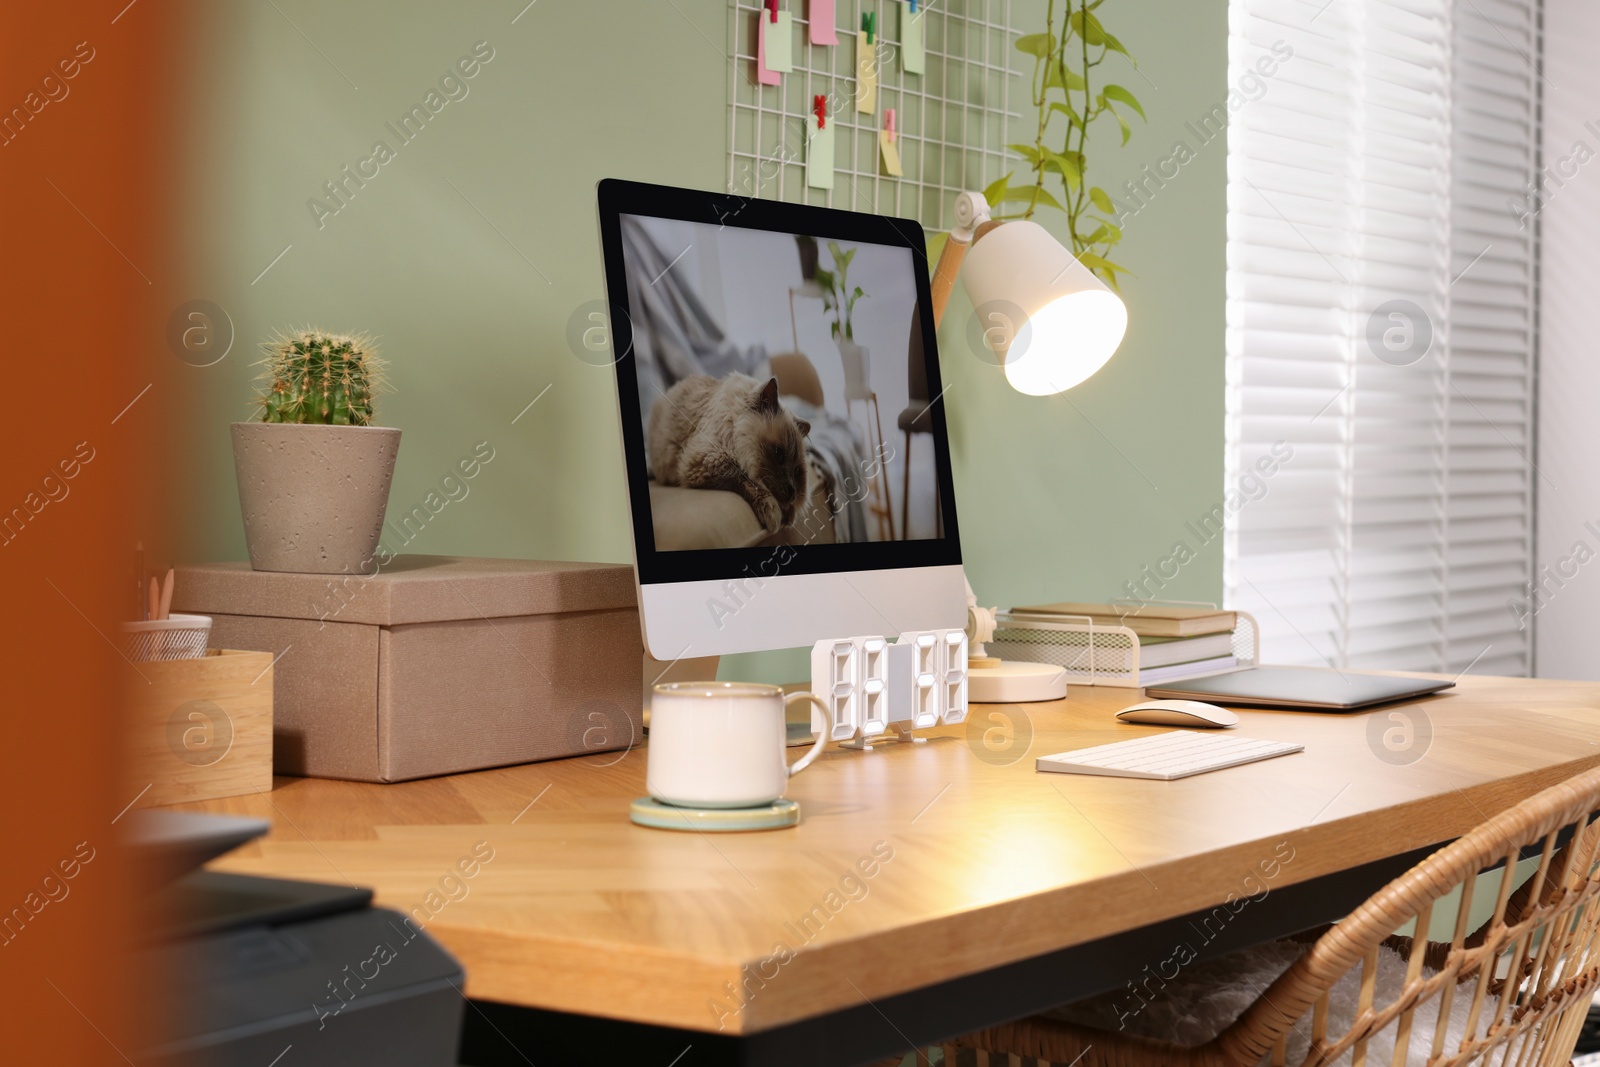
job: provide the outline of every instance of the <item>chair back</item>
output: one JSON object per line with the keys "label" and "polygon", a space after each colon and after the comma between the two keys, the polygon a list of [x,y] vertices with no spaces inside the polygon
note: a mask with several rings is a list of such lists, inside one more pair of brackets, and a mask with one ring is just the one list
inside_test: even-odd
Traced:
{"label": "chair back", "polygon": [[799,351],[771,355],[769,361],[771,373],[778,381],[780,395],[797,397],[818,408],[824,407],[824,394],[818,373],[808,357]]}
{"label": "chair back", "polygon": [[[1538,793],[1486,822],[1415,866],[1330,929],[1212,1043],[1222,1062],[1253,1065],[1266,1055],[1274,1067],[1288,1064],[1288,1038],[1297,1021],[1310,1011],[1309,1049],[1293,1058],[1296,1066],[1404,1067],[1413,1054],[1430,1067],[1452,1067],[1479,1062],[1498,1067],[1554,1067],[1568,1062],[1599,980],[1600,878],[1595,869],[1600,855],[1600,772],[1598,768]],[[1357,967],[1360,975],[1354,1020],[1346,1026],[1330,1026],[1330,990]],[[1379,948],[1387,943],[1407,959],[1403,983],[1379,993]],[[1428,941],[1435,906],[1458,893],[1457,911],[1449,941]],[[1519,862],[1537,859],[1536,870],[1514,892]],[[1380,1033],[1382,1048],[1394,1050],[1383,1064],[1368,1049]],[[1474,930],[1470,922],[1492,893],[1492,910]],[[1411,922],[1415,937],[1393,936]]]}

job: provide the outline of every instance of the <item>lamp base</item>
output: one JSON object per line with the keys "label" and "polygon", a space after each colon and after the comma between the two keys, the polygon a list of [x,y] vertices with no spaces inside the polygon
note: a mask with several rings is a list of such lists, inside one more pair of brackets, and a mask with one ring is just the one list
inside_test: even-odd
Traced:
{"label": "lamp base", "polygon": [[1015,703],[1052,701],[1065,698],[1067,694],[1067,678],[1065,669],[1056,665],[1016,661],[1004,661],[995,666],[970,666],[968,672],[968,699],[970,704],[987,703]]}

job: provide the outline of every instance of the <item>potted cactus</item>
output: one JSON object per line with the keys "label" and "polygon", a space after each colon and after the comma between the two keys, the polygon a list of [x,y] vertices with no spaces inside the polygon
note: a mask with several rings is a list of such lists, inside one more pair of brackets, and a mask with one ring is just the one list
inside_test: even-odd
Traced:
{"label": "potted cactus", "polygon": [[309,328],[277,335],[266,342],[258,395],[259,421],[233,423],[232,436],[240,501],[251,565],[256,570],[308,573],[373,574],[401,432],[397,429],[372,426],[374,395],[382,389],[382,366],[370,337],[337,335]]}

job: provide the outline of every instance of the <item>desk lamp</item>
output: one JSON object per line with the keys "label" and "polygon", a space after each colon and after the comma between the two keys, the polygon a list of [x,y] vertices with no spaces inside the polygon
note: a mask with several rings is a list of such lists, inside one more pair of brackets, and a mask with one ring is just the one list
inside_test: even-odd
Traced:
{"label": "desk lamp", "polygon": [[[1104,365],[1116,351],[1127,329],[1127,312],[1122,300],[1040,225],[1029,220],[994,221],[987,202],[980,193],[966,192],[956,202],[956,228],[951,231],[933,273],[930,288],[936,327],[941,321],[958,275],[983,326],[983,341],[1002,364],[1008,382],[1021,393],[1038,396],[1053,395],[1081,383]],[[995,703],[1051,700],[1065,695],[1065,672],[1051,664],[1004,662],[986,655],[983,643],[994,638],[995,609],[980,608],[968,582],[969,698],[972,702]]]}

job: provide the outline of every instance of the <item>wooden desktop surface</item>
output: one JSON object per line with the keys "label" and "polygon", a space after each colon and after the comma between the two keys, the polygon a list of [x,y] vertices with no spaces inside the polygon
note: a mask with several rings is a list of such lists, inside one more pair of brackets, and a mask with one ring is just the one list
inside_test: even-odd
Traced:
{"label": "wooden desktop surface", "polygon": [[1137,700],[1136,690],[1075,686],[1062,703],[974,707],[968,725],[940,730],[924,745],[888,744],[868,753],[832,749],[790,785],[805,817],[793,830],[719,835],[651,830],[628,823],[628,803],[644,792],[644,749],[390,785],[278,777],[271,793],[182,806],[268,818],[272,834],[212,864],[212,869],[370,886],[380,904],[414,914],[465,965],[471,997],[697,1030],[751,1033],[1095,939],[1445,840],[1548,784],[1600,763],[1600,684],[1466,677],[1451,694],[1369,712],[1335,715],[1240,710],[1239,735],[1303,742],[1300,754],[1171,782],[1036,773],[1032,757],[1157,732],[1113,722],[1112,712]]}

